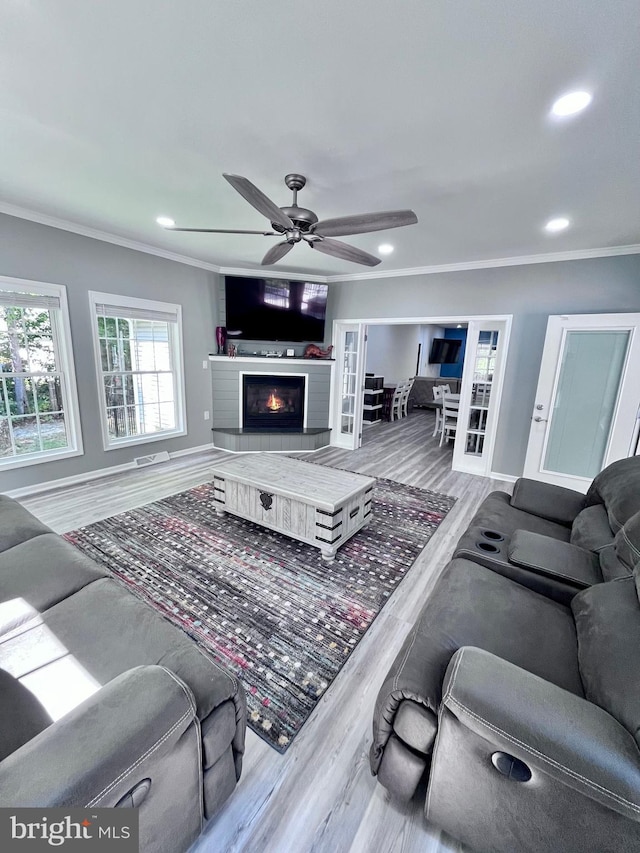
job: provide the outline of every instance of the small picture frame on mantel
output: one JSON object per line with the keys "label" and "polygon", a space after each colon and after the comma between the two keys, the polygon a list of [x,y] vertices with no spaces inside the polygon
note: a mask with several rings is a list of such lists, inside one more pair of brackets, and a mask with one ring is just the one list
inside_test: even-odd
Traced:
{"label": "small picture frame on mantel", "polygon": [[294,357],[295,355],[295,349],[291,348],[287,348],[286,351],[286,357]]}

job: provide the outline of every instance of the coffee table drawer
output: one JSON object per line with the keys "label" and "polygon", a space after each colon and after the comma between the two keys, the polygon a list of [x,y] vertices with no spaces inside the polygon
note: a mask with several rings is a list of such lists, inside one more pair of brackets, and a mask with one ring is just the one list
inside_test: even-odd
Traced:
{"label": "coffee table drawer", "polygon": [[221,498],[220,502],[227,511],[284,533],[307,539],[314,539],[316,514],[314,507],[291,498],[269,492],[268,490],[239,483],[229,479],[215,478],[221,482],[216,482],[216,492]]}

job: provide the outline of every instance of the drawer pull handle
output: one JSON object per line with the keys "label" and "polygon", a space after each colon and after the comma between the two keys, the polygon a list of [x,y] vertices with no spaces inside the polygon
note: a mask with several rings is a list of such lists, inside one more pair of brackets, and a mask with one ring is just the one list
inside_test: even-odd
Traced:
{"label": "drawer pull handle", "polygon": [[350,513],[350,517],[352,520],[355,516],[356,517],[360,510],[360,507],[357,507],[351,511]]}
{"label": "drawer pull handle", "polygon": [[273,500],[273,495],[265,492],[260,492],[260,501],[264,510],[270,510],[272,506]]}

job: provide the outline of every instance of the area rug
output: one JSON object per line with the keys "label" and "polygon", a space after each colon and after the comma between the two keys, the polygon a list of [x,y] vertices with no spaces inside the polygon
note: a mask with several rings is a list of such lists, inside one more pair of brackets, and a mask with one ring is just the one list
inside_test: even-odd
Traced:
{"label": "area rug", "polygon": [[455,502],[454,498],[379,478],[374,489],[372,522],[340,548],[333,563],[323,562],[318,549],[230,515],[216,517],[212,482],[66,534],[66,539],[99,563],[119,581],[197,641],[211,656],[243,682],[248,700],[248,725],[274,748],[284,753],[371,624]]}

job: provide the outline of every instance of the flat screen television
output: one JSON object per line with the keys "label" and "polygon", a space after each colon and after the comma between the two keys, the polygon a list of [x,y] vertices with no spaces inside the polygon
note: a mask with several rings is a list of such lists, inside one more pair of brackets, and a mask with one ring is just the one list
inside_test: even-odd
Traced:
{"label": "flat screen television", "polygon": [[432,342],[429,358],[429,363],[438,364],[449,364],[456,363],[460,349],[462,341],[458,339],[438,338],[434,338]]}
{"label": "flat screen television", "polygon": [[225,281],[227,338],[231,341],[242,340],[320,343],[324,341],[326,306],[329,285],[322,283],[246,277],[226,276]]}

